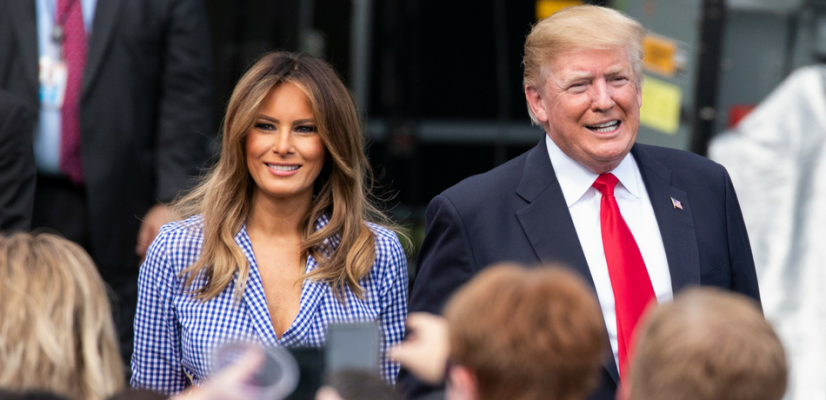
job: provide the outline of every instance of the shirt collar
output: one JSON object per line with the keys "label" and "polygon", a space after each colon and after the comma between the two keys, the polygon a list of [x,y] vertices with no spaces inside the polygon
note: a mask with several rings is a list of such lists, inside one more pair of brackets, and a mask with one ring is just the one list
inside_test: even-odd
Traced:
{"label": "shirt collar", "polygon": [[[586,193],[598,176],[587,168],[575,161],[562,151],[546,133],[545,138],[550,159],[568,207],[572,206]],[[633,196],[639,198],[639,187],[635,171],[637,167],[635,160],[629,152],[617,167],[610,172],[618,178],[620,184]]]}

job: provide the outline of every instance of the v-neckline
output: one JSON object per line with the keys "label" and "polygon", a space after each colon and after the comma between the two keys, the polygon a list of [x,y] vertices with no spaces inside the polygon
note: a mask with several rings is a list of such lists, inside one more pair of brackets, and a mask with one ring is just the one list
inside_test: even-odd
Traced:
{"label": "v-neckline", "polygon": [[[256,259],[252,248],[252,244],[244,224],[236,237],[236,241],[242,249],[250,265],[248,278],[243,297],[253,321],[254,328],[264,343],[269,346],[277,346],[290,347],[300,344],[306,336],[310,324],[307,322],[312,320],[322,294],[325,288],[324,284],[313,280],[303,279],[298,313],[288,328],[279,339],[276,334],[269,311],[262,281]],[[309,254],[305,266],[305,271],[310,272],[318,266],[316,262]]]}

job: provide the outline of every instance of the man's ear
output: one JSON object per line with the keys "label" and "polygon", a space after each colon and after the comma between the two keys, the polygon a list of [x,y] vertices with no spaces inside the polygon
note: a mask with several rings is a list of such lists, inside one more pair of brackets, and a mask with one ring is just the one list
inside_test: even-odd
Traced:
{"label": "man's ear", "polygon": [[461,365],[453,365],[448,372],[449,378],[447,383],[446,400],[475,400],[479,399],[477,381],[474,373],[467,368]]}
{"label": "man's ear", "polygon": [[548,118],[543,101],[542,95],[538,89],[529,85],[525,85],[524,89],[525,93],[526,99],[532,112],[540,122],[544,123],[548,121]]}

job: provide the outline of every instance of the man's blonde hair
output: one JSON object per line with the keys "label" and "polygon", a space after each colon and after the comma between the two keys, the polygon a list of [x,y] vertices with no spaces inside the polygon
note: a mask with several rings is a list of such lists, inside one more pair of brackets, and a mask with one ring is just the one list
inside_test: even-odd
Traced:
{"label": "man's blonde hair", "polygon": [[695,288],[678,295],[672,303],[662,305],[649,312],[640,328],[630,376],[630,395],[632,400],[696,400],[779,400],[783,398],[787,383],[787,362],[782,344],[754,301],[744,296],[709,288]]}
{"label": "man's blonde hair", "polygon": [[[638,85],[642,83],[643,73],[642,52],[642,42],[646,34],[646,29],[636,21],[613,9],[590,5],[584,5],[565,8],[535,24],[525,41],[523,61],[524,70],[523,79],[523,87],[532,87],[541,91],[549,68],[556,56],[564,52],[576,49],[624,49],[628,51],[629,60],[632,66],[635,81]],[[528,104],[528,112],[534,124],[540,124]]]}
{"label": "man's blonde hair", "polygon": [[52,234],[29,234],[19,233],[7,238],[0,237],[0,387],[16,391],[47,391],[74,400],[104,400],[124,388],[124,376],[122,362],[119,354],[111,311],[105,286],[89,255],[78,245]]}
{"label": "man's blonde hair", "polygon": [[561,268],[547,267],[531,269],[511,264],[501,264],[486,269],[457,291],[443,310],[449,326],[452,359],[475,374],[480,400],[508,399],[517,400],[564,400],[584,398],[596,384],[607,348],[602,315],[594,293],[578,276]]}

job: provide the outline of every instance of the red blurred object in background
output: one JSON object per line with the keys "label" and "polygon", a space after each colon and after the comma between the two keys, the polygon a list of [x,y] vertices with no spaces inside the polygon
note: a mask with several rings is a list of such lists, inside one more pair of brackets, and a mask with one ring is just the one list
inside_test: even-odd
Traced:
{"label": "red blurred object in background", "polygon": [[734,127],[746,116],[757,106],[749,104],[736,104],[729,107],[727,128],[730,129]]}

